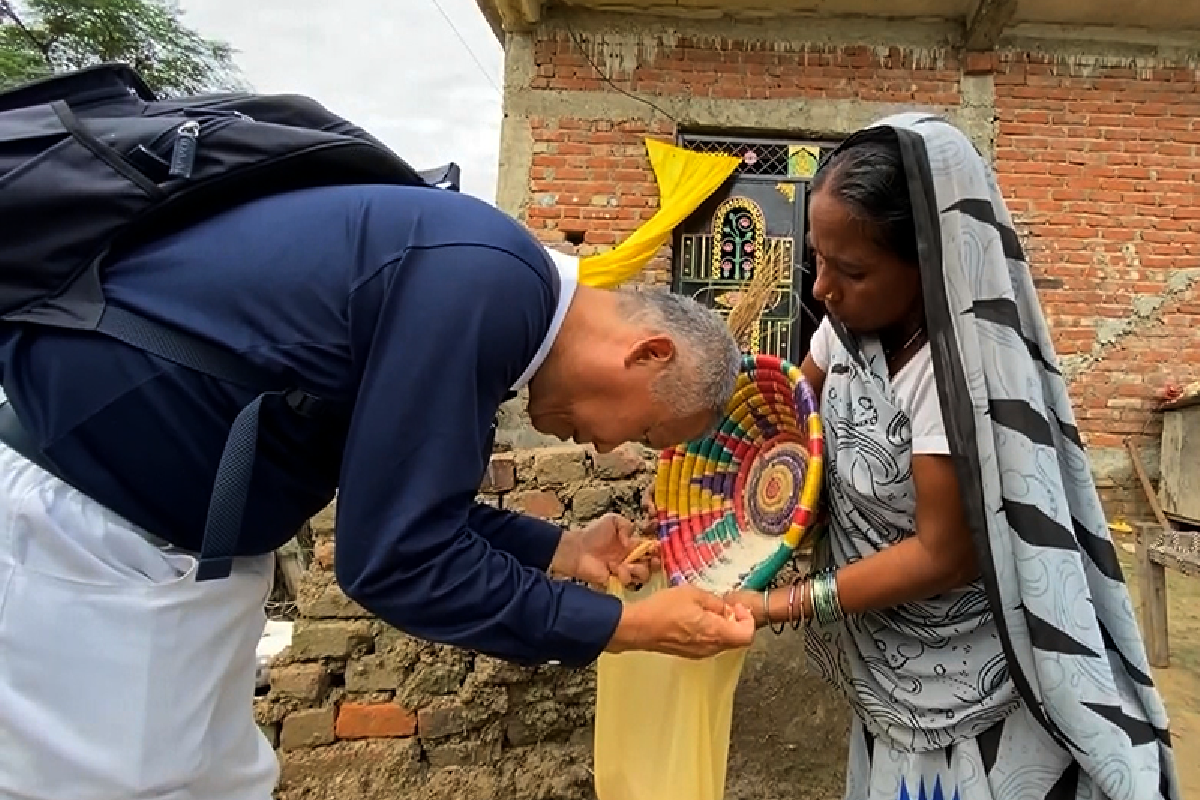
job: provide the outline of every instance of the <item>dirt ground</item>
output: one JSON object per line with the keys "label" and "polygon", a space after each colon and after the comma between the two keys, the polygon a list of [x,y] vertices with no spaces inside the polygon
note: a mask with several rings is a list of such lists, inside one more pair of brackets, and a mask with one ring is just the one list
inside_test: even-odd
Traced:
{"label": "dirt ground", "polygon": [[[835,800],[842,797],[848,714],[843,704],[807,668],[799,636],[785,634],[780,637],[760,636],[744,669],[735,704],[726,800]],[[1153,671],[1170,716],[1175,755],[1182,788],[1182,800],[1200,800],[1200,581],[1168,571],[1168,614],[1171,657],[1170,667]],[[1118,551],[1136,605],[1138,598],[1132,539],[1118,539]]]}
{"label": "dirt ground", "polygon": [[849,712],[847,705],[808,667],[802,636],[789,630],[778,637],[762,631],[746,661],[735,698],[725,800],[835,800],[843,795]]}
{"label": "dirt ground", "polygon": [[[1183,800],[1200,800],[1200,581],[1167,570],[1168,618],[1170,653],[1170,667],[1154,670],[1155,680],[1164,697],[1170,721],[1176,762],[1181,784]],[[1132,537],[1118,539],[1123,570],[1135,602],[1139,600]]]}

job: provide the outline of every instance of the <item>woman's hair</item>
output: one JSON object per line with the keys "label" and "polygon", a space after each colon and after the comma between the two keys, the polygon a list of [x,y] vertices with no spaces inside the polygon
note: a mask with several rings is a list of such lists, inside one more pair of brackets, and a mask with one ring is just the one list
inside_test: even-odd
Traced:
{"label": "woman's hair", "polygon": [[916,232],[911,201],[901,154],[897,142],[891,139],[866,141],[851,145],[835,154],[815,175],[812,182],[813,193],[825,188],[849,206],[852,214],[871,228],[877,243],[905,261],[914,265],[918,263]]}

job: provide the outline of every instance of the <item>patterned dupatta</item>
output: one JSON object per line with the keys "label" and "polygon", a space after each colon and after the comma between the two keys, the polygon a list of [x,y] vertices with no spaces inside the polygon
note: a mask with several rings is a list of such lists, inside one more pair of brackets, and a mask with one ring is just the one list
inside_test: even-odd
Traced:
{"label": "patterned dupatta", "polygon": [[[977,734],[1020,703],[1112,800],[1178,799],[1167,717],[1152,680],[1140,633],[1025,256],[991,169],[964,135],[941,118],[912,112],[884,119],[841,145],[883,136],[899,142],[914,207],[927,327],[944,420],[982,575],[976,584],[932,600],[855,617],[810,635],[809,652],[824,673],[845,690],[867,730],[900,750],[929,751]],[[822,398],[829,465],[827,476],[831,525],[817,558],[838,566],[868,556],[912,532],[914,511],[909,420],[895,405],[878,341],[856,338],[835,324],[838,335]]]}

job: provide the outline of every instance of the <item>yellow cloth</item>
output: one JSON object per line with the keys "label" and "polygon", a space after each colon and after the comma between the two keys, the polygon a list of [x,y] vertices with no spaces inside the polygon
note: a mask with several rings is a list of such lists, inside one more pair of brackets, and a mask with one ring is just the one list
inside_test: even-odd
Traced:
{"label": "yellow cloth", "polygon": [[683,221],[729,178],[740,162],[736,156],[699,153],[648,138],[646,144],[649,158],[658,183],[660,199],[658,211],[620,244],[607,252],[581,258],[579,265],[580,284],[601,288],[613,288],[639,273],[670,238],[674,229]]}
{"label": "yellow cloth", "polygon": [[[724,793],[734,695],[747,650],[739,648],[705,660],[692,660],[645,652],[600,655],[597,665],[597,690],[594,744],[595,787],[598,800],[722,800]],[[639,593],[627,592],[615,581],[608,591],[628,603],[665,587],[667,581],[659,571]]]}

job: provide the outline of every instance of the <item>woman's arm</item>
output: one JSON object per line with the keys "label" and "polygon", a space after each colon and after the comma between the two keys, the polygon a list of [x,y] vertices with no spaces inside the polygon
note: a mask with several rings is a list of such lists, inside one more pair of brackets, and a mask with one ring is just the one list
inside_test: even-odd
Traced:
{"label": "woman's arm", "polygon": [[[904,603],[926,599],[962,586],[974,580],[979,574],[976,556],[962,506],[958,481],[951,458],[944,455],[915,455],[911,461],[916,492],[916,534],[875,554],[839,569],[836,574],[838,595],[844,614],[854,614],[893,607]],[[812,616],[810,593],[785,586],[770,593],[770,622],[781,623],[789,618],[788,600],[792,598],[791,620],[795,620],[801,607],[806,619]],[[728,601],[743,603],[752,610],[759,625],[767,624],[762,593],[735,593]]]}

